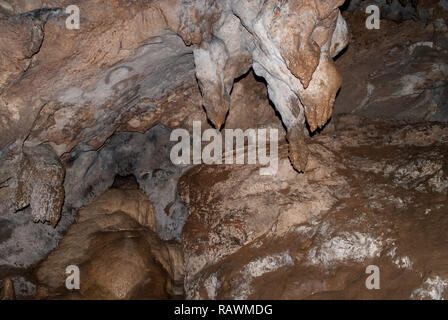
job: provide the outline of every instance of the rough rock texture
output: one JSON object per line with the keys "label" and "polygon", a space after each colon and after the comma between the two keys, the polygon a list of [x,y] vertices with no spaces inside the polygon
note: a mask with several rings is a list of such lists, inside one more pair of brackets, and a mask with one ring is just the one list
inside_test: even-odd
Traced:
{"label": "rough rock texture", "polygon": [[344,82],[335,104],[335,114],[350,113],[371,117],[386,117],[411,121],[448,121],[448,47],[445,43],[448,39],[448,7],[437,6],[432,8],[434,13],[444,15],[445,19],[432,19],[428,22],[408,20],[398,24],[388,20],[381,20],[380,30],[369,30],[365,28],[366,15],[361,11],[357,11],[352,14],[346,14],[352,35],[351,44],[343,55],[337,60],[336,64],[341,72]]}
{"label": "rough rock texture", "polygon": [[[172,142],[168,141],[171,130],[159,124],[143,134],[135,132],[118,132],[106,141],[99,151],[84,150],[82,145],[73,151],[65,163],[66,172],[64,184],[65,200],[61,219],[55,230],[50,225],[33,223],[35,215],[34,211],[51,213],[56,211],[43,210],[31,202],[31,206],[14,214],[14,204],[7,196],[17,188],[0,188],[0,271],[4,270],[9,275],[16,275],[15,271],[10,274],[7,270],[30,267],[41,259],[55,247],[69,225],[73,222],[76,212],[85,205],[112,186],[117,175],[125,176],[134,175],[144,193],[140,193],[137,203],[120,192],[111,205],[119,205],[126,206],[135,211],[135,217],[139,222],[152,228],[162,238],[167,240],[174,239],[180,240],[181,231],[188,214],[177,193],[177,182],[185,168],[174,166],[169,158]],[[60,171],[55,158],[50,158],[54,163],[37,158],[37,163],[45,168],[54,168],[53,171],[32,168],[31,173],[23,176],[29,181],[24,186],[43,193],[34,193],[38,205],[51,203],[46,190],[52,185],[44,184],[52,180],[42,180],[46,177],[58,180]],[[155,212],[153,216],[144,217],[139,210]],[[33,154],[40,155],[34,147]],[[55,175],[44,174],[52,171]]]}
{"label": "rough rock texture", "polygon": [[342,196],[347,187],[345,179],[337,175],[333,164],[335,160],[330,152],[323,146],[312,144],[310,148],[310,164],[306,175],[299,174],[290,166],[287,157],[287,151],[283,146],[278,172],[274,177],[260,176],[257,166],[197,167],[183,176],[179,184],[181,196],[185,203],[190,209],[190,215],[184,228],[183,237],[185,259],[185,270],[187,270],[186,291],[189,298],[195,297],[195,279],[200,271],[209,265],[217,262],[246,245],[269,233],[274,236],[282,236],[288,232],[290,228],[317,216],[331,208],[337,198]]}
{"label": "rough rock texture", "polygon": [[62,216],[56,228],[48,223],[43,224],[33,222],[32,208],[29,206],[20,211],[15,212],[10,190],[7,188],[0,188],[0,277],[20,275],[24,269],[28,268],[40,261],[52,249],[57,245],[58,241],[63,235],[64,231],[74,219],[66,215]]}
{"label": "rough rock texture", "polygon": [[[304,138],[304,124],[306,119],[312,132],[324,125],[331,116],[334,100],[340,85],[341,79],[333,63],[332,57],[336,56],[347,44],[347,28],[338,8],[344,1],[260,1],[237,1],[230,0],[215,3],[214,11],[208,13],[212,22],[209,28],[205,25],[201,37],[182,37],[199,45],[194,50],[196,73],[203,97],[203,103],[209,118],[218,130],[225,122],[230,103],[230,95],[234,80],[245,73],[252,65],[256,74],[266,79],[270,98],[281,116],[282,120],[288,131],[288,138],[290,145],[290,159],[294,167],[300,171],[305,170],[308,155]],[[192,10],[201,5],[205,0],[194,3]]]}
{"label": "rough rock texture", "polygon": [[[1,206],[2,216],[8,216],[8,228],[14,228],[20,218],[11,215],[11,209],[18,209],[31,202],[31,215],[35,221],[50,221],[54,226],[60,218],[60,225],[51,236],[44,226],[35,226],[46,237],[35,238],[15,235],[1,243],[3,267],[31,265],[36,259],[14,258],[9,254],[16,250],[30,251],[22,246],[33,241],[36,247],[51,249],[71,222],[76,211],[110,186],[116,174],[134,174],[154,206],[156,231],[164,239],[179,238],[186,213],[176,194],[175,188],[181,169],[171,167],[164,159],[156,157],[145,164],[144,147],[125,148],[129,136],[145,133],[159,123],[172,129],[180,127],[190,129],[193,120],[201,121],[204,129],[208,127],[204,106],[209,119],[217,128],[222,126],[231,103],[231,92],[234,81],[253,67],[257,75],[266,78],[269,95],[288,132],[292,164],[299,170],[304,170],[307,159],[304,131],[305,115],[312,130],[324,124],[330,116],[334,98],[340,82],[331,58],[344,47],[347,41],[345,22],[339,12],[340,0],[295,2],[259,1],[211,1],[155,0],[151,1],[65,0],[37,1],[15,0],[0,2],[0,127],[0,189],[22,199],[12,208],[9,201]],[[25,174],[26,162],[21,155],[39,147],[43,143],[52,148],[66,170],[64,205],[59,213],[62,192],[59,185],[45,183],[45,197],[32,203],[29,184],[24,193],[15,186],[16,177],[29,181],[33,177]],[[66,29],[66,7],[77,4],[80,11],[80,29]],[[260,116],[256,124],[271,126],[267,102],[263,95],[263,107],[259,110],[269,116]],[[243,101],[235,95],[233,104],[247,105],[257,99]],[[230,114],[229,127],[237,125]],[[13,242],[20,243],[16,249],[11,248]],[[151,154],[165,152],[154,149]],[[51,208],[48,212],[41,211],[45,207]]]}
{"label": "rough rock texture", "polygon": [[0,300],[14,300],[15,298],[15,294],[14,289],[13,282],[11,279],[7,278],[3,280],[2,280],[0,284]]}
{"label": "rough rock texture", "polygon": [[[194,70],[199,81],[209,119],[219,128],[223,123],[228,110],[233,82],[253,65],[256,73],[266,78],[269,86],[269,94],[289,131],[298,126],[303,126],[305,113],[312,129],[322,126],[330,116],[334,98],[340,82],[331,59],[346,43],[346,26],[337,8],[342,1],[307,1],[299,5],[294,2],[277,5],[277,1],[219,1],[75,1],[80,9],[81,26],[79,30],[66,30],[64,9],[74,1],[54,0],[42,2],[14,1],[9,5],[2,1],[2,15],[0,19],[5,35],[0,38],[2,75],[0,84],[2,133],[0,140],[1,157],[4,164],[0,178],[1,184],[13,175],[9,162],[14,162],[14,155],[24,140],[26,146],[34,146],[44,141],[53,147],[58,155],[65,155],[81,144],[87,149],[96,150],[117,130],[130,130],[143,132],[158,122],[173,127],[190,127],[192,119],[204,119],[198,94]],[[305,158],[295,151],[294,156],[300,163],[293,161],[299,169],[304,170]],[[292,134],[290,138],[294,140],[298,134]]]}
{"label": "rough rock texture", "polygon": [[[111,189],[97,198],[78,213],[77,220],[68,230],[66,235],[55,250],[38,266],[35,273],[37,280],[37,297],[48,299],[134,299],[138,298],[153,299],[163,299],[182,295],[183,274],[182,265],[182,253],[179,245],[173,242],[162,242],[152,230],[138,223],[138,220],[151,221],[153,213],[141,191],[136,187],[124,189]],[[75,265],[80,268],[80,290],[69,291],[65,286],[66,277],[66,266]],[[129,198],[128,202],[117,201],[117,198]]]}
{"label": "rough rock texture", "polygon": [[[12,182],[23,146],[31,148],[44,142],[51,146],[60,157],[64,166],[80,152],[97,151],[115,131],[138,131],[143,133],[160,122],[171,127],[190,127],[193,119],[207,122],[201,106],[201,99],[195,78],[192,48],[186,46],[180,37],[167,27],[167,19],[159,7],[165,2],[86,1],[14,1],[9,4],[2,2],[0,19],[3,35],[0,39],[0,163],[0,187],[7,187]],[[74,3],[80,8],[81,26],[79,30],[68,30],[65,26],[65,7]],[[66,192],[67,199],[78,196]],[[174,4],[164,11],[173,12]],[[72,204],[65,202],[65,209]],[[75,185],[81,181],[70,181]]]}
{"label": "rough rock texture", "polygon": [[344,7],[349,11],[361,10],[365,11],[366,6],[375,5],[380,9],[381,18],[394,21],[400,22],[404,20],[412,19],[417,17],[417,12],[416,7],[418,3],[421,6],[426,3],[431,2],[435,3],[437,1],[429,0],[389,0],[373,0],[369,1],[361,0],[350,0],[345,2]]}
{"label": "rough rock texture", "polygon": [[44,222],[49,221],[54,228],[58,222],[64,200],[64,188],[63,186],[65,171],[56,155],[51,147],[47,145],[41,145],[31,148],[25,148],[20,158],[17,170],[17,176],[13,178],[11,185],[12,198],[15,206],[16,211],[20,210],[30,205],[31,207],[31,213],[34,222]]}
{"label": "rough rock texture", "polygon": [[[256,101],[249,93],[242,99],[238,97],[242,89],[235,87],[234,103],[230,95],[234,81],[253,67],[258,75],[266,78],[270,96],[288,131],[292,162],[300,171],[305,168],[307,154],[304,135],[305,114],[312,129],[324,124],[329,117],[339,81],[331,59],[346,43],[346,25],[338,10],[341,1],[307,1],[302,4],[272,1],[202,1],[160,0],[149,1],[63,0],[41,1],[0,1],[0,23],[3,32],[0,41],[0,189],[15,196],[12,208],[8,199],[1,207],[6,230],[33,227],[9,211],[30,204],[33,221],[50,221],[54,226],[60,218],[60,225],[53,233],[44,226],[36,226],[36,231],[20,236],[13,231],[0,243],[2,268],[30,266],[47,250],[53,248],[79,209],[112,185],[115,175],[135,175],[141,187],[154,205],[156,231],[164,239],[179,239],[187,213],[176,193],[177,180],[184,169],[172,166],[165,151],[170,147],[159,142],[148,130],[159,124],[172,128],[190,128],[194,119],[202,121],[204,129],[208,127],[202,104],[206,109],[209,120],[219,127],[224,123],[230,104],[239,105],[229,116],[229,128],[239,123],[231,119],[241,112],[241,118],[250,118],[250,113],[242,114],[243,106]],[[21,155],[40,147],[43,142],[52,148],[66,170],[64,206],[60,206],[62,193],[59,177],[56,184],[44,182],[30,189],[30,182],[36,176],[28,174],[26,157]],[[80,8],[80,30],[66,29],[66,7],[74,4]],[[255,124],[270,126],[272,112],[263,93],[260,119],[256,119]],[[28,209],[18,213],[28,217]],[[36,250],[30,255],[30,242]],[[153,139],[149,145],[143,136]],[[44,184],[43,194],[37,189]],[[32,192],[43,195],[33,198]],[[16,180],[27,182],[16,184]]]}
{"label": "rough rock texture", "polygon": [[347,0],[344,4],[342,8],[348,11],[365,11],[366,8],[371,5],[376,5],[380,10],[380,18],[390,20],[397,22],[401,22],[405,20],[419,20],[425,23],[434,23],[436,29],[441,32],[446,31],[447,15],[444,11],[448,10],[448,2],[445,0],[368,0]]}
{"label": "rough rock texture", "polygon": [[169,142],[171,130],[161,125],[157,125],[143,134],[132,132],[120,132],[115,134],[106,141],[100,150],[96,151],[83,150],[82,147],[73,151],[70,156],[65,183],[65,188],[67,195],[65,206],[68,211],[76,211],[95,197],[109,188],[113,183],[116,175],[126,176],[133,175],[154,207],[155,219],[155,229],[163,239],[180,239],[181,230],[186,218],[187,213],[177,194],[177,182],[185,168],[175,166],[171,161],[169,155],[174,142]]}
{"label": "rough rock texture", "polygon": [[226,129],[241,129],[243,130],[261,128],[277,128],[279,138],[283,138],[286,134],[280,118],[276,113],[268,98],[268,94],[266,84],[263,78],[258,77],[251,71],[235,82],[230,99],[230,107],[225,126]]}
{"label": "rough rock texture", "polygon": [[[333,62],[334,57],[345,81],[337,100],[336,111],[372,117],[384,116],[408,120],[447,120],[447,1],[371,1],[380,5],[383,19],[380,30],[365,30],[365,1],[352,1],[345,15],[352,26],[353,45],[340,57],[349,39],[346,23],[338,8],[344,0],[300,0],[76,0],[0,0],[0,241],[0,298],[97,298],[114,299],[183,297],[198,298],[390,298],[447,299],[448,276],[446,269],[448,166],[446,159],[448,134],[445,124],[372,121],[353,115],[333,119],[322,134],[307,139],[308,133],[327,125],[342,80]],[[192,120],[200,120],[203,128],[279,128],[281,147],[278,175],[261,177],[257,166],[217,166],[177,167],[171,164],[169,135],[174,128],[191,128]],[[65,267],[74,264],[81,268],[81,290],[70,292],[65,288]],[[368,292],[364,285],[368,264],[381,267],[381,290]],[[81,21],[80,30],[67,30],[65,7],[79,5]],[[117,176],[133,176],[141,190],[125,185],[117,190]]]}
{"label": "rough rock texture", "polygon": [[[315,137],[310,145],[310,168],[304,175],[299,175],[287,165],[286,150],[283,148],[278,174],[268,178],[259,176],[255,166],[224,167],[200,166],[190,170],[179,183],[180,192],[191,213],[184,228],[185,286],[187,298],[196,299],[301,299],[305,298],[346,299],[396,299],[425,298],[440,299],[448,297],[446,263],[448,256],[446,231],[447,226],[448,164],[445,155],[448,151],[448,128],[446,124],[408,124],[404,122],[370,121],[354,116],[346,116],[335,119],[335,130]],[[377,265],[380,269],[380,290],[367,290],[365,286],[367,275],[365,271],[368,265]]]}
{"label": "rough rock texture", "polygon": [[[2,148],[18,138],[27,138],[29,145],[46,139],[60,155],[69,152],[78,142],[84,142],[93,149],[98,148],[119,126],[130,126],[143,132],[158,122],[171,121],[178,123],[194,113],[195,105],[201,111],[193,96],[188,102],[189,89],[195,90],[192,49],[185,46],[180,38],[168,30],[161,11],[152,3],[135,3],[130,6],[123,2],[97,1],[78,1],[83,26],[78,30],[66,30],[63,9],[73,2],[68,1],[46,2],[45,6],[59,9],[41,9],[7,17],[1,21],[15,24],[5,29],[5,41],[19,42],[7,36],[17,34],[13,31],[18,26],[27,26],[26,21],[43,24],[43,40],[37,52],[28,59],[31,65],[21,72],[17,81],[7,81],[1,85],[4,129],[8,134],[2,137]],[[172,108],[177,113],[180,105],[184,105],[183,119],[170,118],[160,119],[161,110]],[[1,47],[18,53],[24,50],[5,43]],[[25,37],[33,31],[31,27],[18,35]],[[1,57],[10,57],[15,55],[5,52]],[[180,96],[176,96],[176,89],[181,89]],[[14,63],[5,63],[8,67]],[[181,99],[188,100],[179,103]]]}

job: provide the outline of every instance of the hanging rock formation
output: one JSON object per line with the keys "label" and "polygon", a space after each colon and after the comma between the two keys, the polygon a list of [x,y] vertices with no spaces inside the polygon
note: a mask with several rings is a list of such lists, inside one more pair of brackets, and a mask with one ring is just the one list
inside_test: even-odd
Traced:
{"label": "hanging rock formation", "polygon": [[[290,159],[294,167],[299,171],[305,171],[308,154],[304,134],[306,119],[312,132],[322,127],[331,116],[335,97],[341,83],[341,79],[332,60],[348,43],[347,28],[338,8],[344,1],[232,1],[210,2],[212,10],[206,12],[209,24],[202,24],[201,35],[196,34],[198,29],[188,25],[187,29],[195,30],[183,36],[185,42],[197,44],[194,50],[196,73],[203,98],[203,104],[212,123],[219,129],[225,122],[229,108],[231,92],[234,80],[248,71],[251,66],[257,75],[266,79],[270,98],[278,111],[288,131],[288,138],[290,145]],[[207,1],[199,1],[186,8],[192,11],[201,9],[200,5]],[[191,25],[197,22],[186,19]]]}
{"label": "hanging rock formation", "polygon": [[[331,115],[335,95],[340,85],[340,79],[331,59],[348,43],[346,25],[338,9],[342,1],[204,1],[107,1],[101,0],[76,2],[80,9],[81,25],[79,30],[65,29],[65,9],[72,1],[55,0],[43,2],[14,1],[11,5],[2,2],[0,17],[5,36],[1,38],[0,120],[2,124],[0,139],[1,160],[0,183],[4,184],[13,174],[13,163],[22,145],[35,146],[46,141],[64,161],[76,146],[82,146],[83,150],[96,150],[117,130],[145,131],[158,122],[171,127],[190,127],[193,119],[205,121],[201,108],[203,104],[212,123],[219,128],[224,124],[229,105],[234,79],[246,73],[252,66],[256,74],[265,78],[269,89],[269,95],[288,130],[293,165],[302,172],[305,168],[307,152],[302,132],[306,118],[312,131],[324,125]],[[202,103],[199,99],[195,74],[202,92]]]}
{"label": "hanging rock formation", "polygon": [[[292,165],[299,171],[305,170],[308,156],[305,119],[312,131],[324,125],[331,115],[334,98],[341,82],[331,59],[347,44],[347,28],[338,8],[342,0],[273,1],[155,0],[151,1],[67,0],[33,1],[15,0],[10,2],[0,1],[0,24],[3,35],[0,40],[0,195],[11,194],[0,206],[6,229],[29,228],[19,215],[60,226],[52,233],[44,226],[35,226],[37,235],[21,236],[12,233],[11,238],[1,243],[0,263],[7,268],[29,266],[45,252],[55,246],[65,230],[73,221],[77,210],[110,187],[116,174],[134,174],[142,188],[154,205],[156,232],[164,239],[179,239],[187,213],[176,193],[176,183],[184,168],[174,168],[165,151],[161,152],[157,161],[137,162],[136,158],[158,153],[158,148],[141,150],[137,143],[148,143],[147,139],[133,137],[146,134],[153,146],[161,146],[157,134],[148,134],[149,130],[158,124],[168,129],[182,128],[191,129],[193,120],[201,121],[203,129],[209,127],[207,119],[217,128],[224,126],[231,102],[231,93],[235,80],[252,69],[259,78],[264,78],[268,88],[268,95],[286,127]],[[79,7],[80,29],[66,28],[67,7],[74,4]],[[39,176],[38,161],[51,173],[51,179]],[[284,129],[270,110],[273,120],[259,119]],[[229,119],[229,127],[237,125],[234,110]],[[134,143],[135,152],[122,144]],[[263,93],[265,109],[269,107],[267,96]]]}
{"label": "hanging rock formation", "polygon": [[[191,299],[364,298],[448,299],[447,247],[448,126],[434,121],[448,121],[447,94],[448,5],[446,0],[375,0],[369,1],[311,0],[0,0],[0,245],[0,298],[81,299],[187,298]],[[193,121],[200,121],[202,129],[279,128],[279,158],[277,175],[260,176],[259,165],[175,166],[170,159],[172,129],[182,128],[191,131]],[[382,291],[366,291],[365,268],[372,264],[381,267]],[[381,30],[365,29],[366,5],[375,4],[381,8]],[[81,270],[81,289],[70,291],[65,285],[67,267],[76,264]],[[80,29],[66,27],[70,4],[79,7]],[[341,55],[350,40],[351,46]]]}

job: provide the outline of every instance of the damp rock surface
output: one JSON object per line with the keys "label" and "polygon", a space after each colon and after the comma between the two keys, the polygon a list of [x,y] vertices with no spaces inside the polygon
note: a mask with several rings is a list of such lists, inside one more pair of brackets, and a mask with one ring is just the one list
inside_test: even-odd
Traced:
{"label": "damp rock surface", "polygon": [[[89,150],[97,150],[116,131],[137,131],[142,133],[158,123],[174,128],[178,127],[191,128],[193,119],[206,122],[206,116],[215,127],[220,128],[224,125],[230,105],[230,97],[234,82],[252,68],[258,76],[265,78],[268,85],[268,94],[288,131],[292,145],[300,143],[304,146],[302,131],[306,119],[313,132],[330,118],[335,97],[341,81],[332,59],[348,43],[347,26],[338,8],[342,4],[341,0],[292,2],[262,1],[180,1],[107,1],[101,0],[77,2],[82,22],[79,29],[67,29],[65,9],[73,3],[67,0],[30,2],[16,1],[9,5],[2,3],[0,20],[5,36],[1,38],[0,117],[1,126],[0,145],[2,161],[9,163],[14,161],[14,156],[23,146],[36,146],[45,141],[53,148],[58,156],[65,156],[80,145]],[[291,160],[296,169],[305,170],[307,157],[291,147]],[[7,169],[0,171],[0,184],[10,178],[14,173]]]}
{"label": "damp rock surface", "polygon": [[[198,166],[185,174],[179,184],[180,192],[190,212],[183,233],[186,278],[185,285],[187,298],[195,299],[442,299],[447,297],[446,283],[446,262],[448,258],[446,243],[448,178],[446,157],[448,133],[446,124],[408,124],[404,122],[371,121],[357,116],[336,117],[334,131],[315,137],[309,147],[311,151],[311,169],[302,175],[290,170],[286,163],[286,151],[282,152],[278,174],[267,179],[258,175],[257,169],[246,166],[230,167]],[[365,269],[370,265],[378,266],[380,273],[380,290],[368,290],[365,283],[368,276]]]}

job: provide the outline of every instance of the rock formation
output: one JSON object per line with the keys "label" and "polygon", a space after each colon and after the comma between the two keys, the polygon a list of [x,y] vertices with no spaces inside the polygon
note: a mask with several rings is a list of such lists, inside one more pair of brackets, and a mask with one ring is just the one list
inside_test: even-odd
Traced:
{"label": "rock formation", "polygon": [[[291,160],[298,170],[304,170],[307,161],[303,134],[305,115],[312,131],[324,125],[329,118],[340,79],[331,60],[347,43],[346,26],[338,8],[342,1],[306,1],[298,6],[295,2],[259,1],[189,1],[111,2],[97,0],[78,2],[83,26],[78,30],[66,30],[64,9],[69,5],[68,1],[31,2],[21,1],[2,5],[2,22],[6,35],[2,40],[2,76],[0,86],[3,125],[0,145],[4,162],[14,162],[16,151],[21,145],[34,146],[44,141],[53,147],[58,156],[67,156],[77,146],[84,145],[83,150],[97,150],[115,130],[144,131],[159,122],[172,127],[187,126],[191,119],[201,119],[201,104],[206,108],[208,117],[217,128],[221,127],[228,111],[234,79],[247,72],[252,65],[258,75],[266,78],[270,96],[288,130],[291,143]],[[203,96],[203,103],[197,100],[194,70]],[[5,166],[0,177],[2,183],[11,177],[12,172]]]}
{"label": "rock formation", "polygon": [[[135,184],[122,189],[111,189],[97,198],[79,212],[77,220],[68,230],[66,235],[55,250],[38,267],[36,273],[38,283],[37,294],[38,298],[55,299],[129,299],[133,298],[164,299],[183,294],[183,284],[182,253],[177,242],[163,243],[151,229],[151,221],[154,221],[154,213],[149,202]],[[66,267],[72,265],[79,267],[82,278],[80,290],[69,291],[65,286],[67,274]],[[119,201],[125,197],[127,201]]]}
{"label": "rock formation", "polygon": [[[448,299],[447,259],[448,131],[447,79],[448,67],[448,5],[446,0],[137,0],[0,0],[0,237],[0,299],[322,299]],[[178,128],[192,130],[193,121],[200,121],[202,129],[278,129],[278,172],[271,176],[259,175],[260,165],[174,165],[170,158],[172,131]],[[381,26],[378,31],[365,28],[366,6],[374,4],[381,10]],[[366,290],[366,268],[371,264],[381,269],[381,290]],[[82,276],[79,290],[66,288],[68,266],[78,266]],[[79,28],[67,27],[74,4],[79,10]]]}
{"label": "rock formation", "polygon": [[[446,80],[448,76],[448,62],[447,49],[448,33],[447,20],[437,19],[438,23],[427,23],[426,19],[407,20],[399,23],[387,20],[381,20],[380,30],[369,30],[364,27],[366,16],[363,11],[356,11],[346,15],[348,21],[351,26],[352,37],[350,46],[336,63],[344,79],[344,85],[339,93],[335,108],[336,113],[352,113],[373,118],[382,117],[404,120],[415,122],[424,121],[448,121],[448,90]],[[446,11],[438,4],[430,11],[438,15]],[[423,9],[419,7],[418,16],[424,16]]]}
{"label": "rock formation", "polygon": [[[447,154],[448,128],[446,124],[420,124],[410,125],[403,122],[372,121],[354,116],[337,117],[335,132],[315,137],[310,145],[310,163],[306,175],[300,175],[288,166],[287,155],[284,145],[277,176],[268,178],[259,176],[256,169],[247,167],[199,166],[186,173],[179,182],[180,192],[190,212],[183,234],[186,297],[192,299],[442,299],[448,295],[446,264],[448,253],[444,244],[446,240],[448,179]],[[366,290],[366,268],[371,264],[381,269],[381,290]]]}
{"label": "rock formation", "polygon": [[[12,257],[16,241],[22,249],[31,241],[41,248],[52,249],[72,220],[77,210],[110,187],[116,174],[134,174],[154,205],[156,230],[163,239],[179,238],[187,214],[176,194],[176,182],[182,171],[171,164],[165,151],[158,160],[136,160],[159,151],[158,147],[150,151],[144,147],[126,148],[125,143],[144,143],[144,138],[127,140],[124,136],[143,134],[158,124],[171,128],[191,128],[192,120],[199,120],[207,128],[207,117],[217,129],[224,125],[231,101],[230,95],[235,79],[247,73],[250,68],[267,82],[269,96],[287,129],[291,161],[297,170],[304,171],[308,155],[305,140],[305,117],[312,131],[321,126],[329,119],[340,80],[331,59],[348,43],[346,25],[338,9],[342,1],[306,1],[302,3],[283,1],[158,1],[122,1],[88,0],[76,1],[80,16],[80,29],[68,29],[65,24],[69,14],[66,9],[73,1],[64,0],[42,1],[16,1],[0,3],[0,21],[4,35],[0,40],[0,186],[14,196],[3,204],[5,214],[30,206],[33,221],[48,221],[61,224],[52,236],[41,242],[23,237],[7,243],[1,259],[9,266],[23,266],[35,263],[34,259],[18,260]],[[60,167],[53,183],[28,172],[36,166],[28,163],[29,153],[44,152],[50,162],[59,157]],[[7,214],[10,227],[20,218]],[[46,233],[46,226],[39,226],[38,233]],[[41,182],[31,188],[30,182],[36,179]],[[33,199],[32,192],[46,194]]]}
{"label": "rock formation", "polygon": [[0,300],[13,300],[15,299],[15,295],[14,290],[13,283],[11,279],[7,278],[2,281],[2,288],[0,292]]}
{"label": "rock formation", "polygon": [[[198,44],[194,51],[196,73],[203,97],[203,103],[209,118],[218,130],[225,122],[230,102],[230,94],[235,79],[246,73],[251,66],[257,75],[266,79],[270,98],[281,116],[282,120],[288,131],[288,139],[290,143],[290,159],[294,167],[299,171],[305,171],[308,153],[304,139],[305,118],[312,132],[323,126],[331,116],[335,96],[340,86],[341,80],[332,60],[348,43],[346,23],[337,9],[344,1],[223,1],[216,5],[214,12],[208,13],[213,21],[198,39],[192,42]],[[183,39],[190,42],[194,37],[189,35]]]}
{"label": "rock formation", "polygon": [[65,172],[58,158],[54,153],[51,147],[44,145],[40,145],[32,148],[24,148],[16,170],[17,176],[13,178],[10,188],[13,194],[12,195],[16,210],[20,210],[29,205],[32,209],[31,213],[34,222],[43,222],[48,221],[55,227],[59,220],[62,207],[64,200],[64,189],[63,185]]}

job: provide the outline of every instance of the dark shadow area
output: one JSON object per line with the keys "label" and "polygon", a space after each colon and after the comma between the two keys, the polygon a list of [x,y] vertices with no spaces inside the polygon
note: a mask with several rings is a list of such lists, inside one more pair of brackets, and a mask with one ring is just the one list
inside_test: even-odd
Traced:
{"label": "dark shadow area", "polygon": [[349,8],[351,1],[352,0],[346,0],[343,5],[339,7],[339,8],[341,12],[345,11]]}
{"label": "dark shadow area", "polygon": [[323,131],[324,131],[327,126],[328,126],[332,119],[332,117],[330,117],[326,123],[320,128],[317,128],[313,133],[311,130],[307,121],[305,121],[306,127],[308,131],[310,137],[312,137],[319,134]]}
{"label": "dark shadow area", "polygon": [[139,187],[136,177],[132,174],[125,176],[117,175],[116,174],[115,179],[111,187],[111,188],[120,189],[138,189]]}
{"label": "dark shadow area", "polygon": [[333,56],[333,61],[335,62],[346,52],[347,52],[348,49],[350,45],[349,43],[345,48],[340,51],[334,58]]}
{"label": "dark shadow area", "polygon": [[[287,129],[283,122],[280,114],[274,104],[271,100],[269,96],[269,94],[268,92],[266,98],[268,99],[269,103],[269,104],[273,109],[275,113],[275,115],[280,121],[286,133],[287,131]],[[254,72],[253,72],[254,76],[255,79],[259,82],[263,83],[266,87],[267,89],[268,85],[267,82],[263,77],[259,76]],[[251,71],[254,71],[253,70],[251,67]]]}

